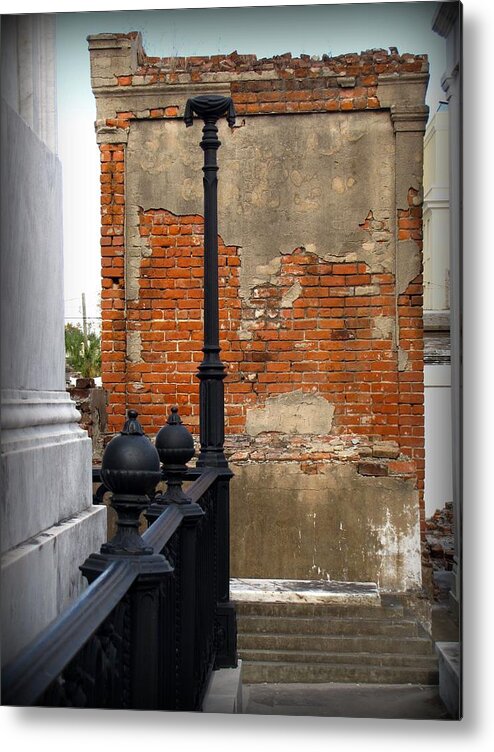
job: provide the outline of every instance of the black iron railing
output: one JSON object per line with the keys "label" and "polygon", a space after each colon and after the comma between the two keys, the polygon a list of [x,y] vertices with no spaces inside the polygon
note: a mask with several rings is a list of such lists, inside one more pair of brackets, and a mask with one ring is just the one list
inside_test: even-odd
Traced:
{"label": "black iron railing", "polygon": [[199,710],[215,660],[218,645],[217,596],[215,497],[219,471],[206,468],[186,492],[190,503],[167,505],[142,536],[143,543],[157,554],[162,553],[170,566],[157,575],[146,573],[142,557],[125,558],[110,563],[69,609],[47,628],[2,673],[2,702],[6,705],[28,705],[136,709]]}

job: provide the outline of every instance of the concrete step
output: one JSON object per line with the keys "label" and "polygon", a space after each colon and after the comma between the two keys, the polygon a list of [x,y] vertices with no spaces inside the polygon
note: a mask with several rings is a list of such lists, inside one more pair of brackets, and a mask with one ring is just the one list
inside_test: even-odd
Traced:
{"label": "concrete step", "polygon": [[230,583],[230,598],[236,602],[302,603],[306,602],[349,606],[354,605],[380,605],[380,595],[376,583],[366,582],[344,582],[321,580],[254,579],[247,579],[231,578]]}
{"label": "concrete step", "polygon": [[403,619],[404,610],[402,605],[384,606],[377,603],[373,605],[341,605],[305,602],[301,603],[241,602],[236,601],[235,605],[238,616],[289,617],[313,617],[317,616],[336,619],[345,618],[394,619]]}
{"label": "concrete step", "polygon": [[432,642],[413,617],[407,616],[399,596],[381,596],[375,583],[344,583],[320,581],[236,580],[232,587],[232,599],[236,602],[239,654],[243,662],[243,680],[244,684],[269,683],[325,683],[438,684],[438,664]]}
{"label": "concrete step", "polygon": [[297,650],[247,649],[243,648],[241,652],[242,661],[249,663],[254,662],[301,663],[323,663],[333,665],[343,664],[350,665],[398,667],[410,667],[437,671],[438,663],[435,654],[426,654],[418,655],[406,653],[391,653],[359,652],[355,653],[343,652],[330,653],[318,651]]}
{"label": "concrete step", "polygon": [[436,651],[438,656],[439,670],[439,678],[440,696],[453,719],[457,720],[462,718],[462,699],[461,676],[461,648],[459,642],[448,642],[442,641],[436,643]]}
{"label": "concrete step", "polygon": [[379,635],[391,637],[416,637],[418,633],[418,626],[416,622],[410,619],[393,619],[343,618],[328,618],[324,616],[301,617],[291,616],[269,617],[239,614],[237,619],[238,631],[252,633],[275,633],[315,635],[361,635]]}
{"label": "concrete step", "polygon": [[243,650],[288,650],[333,653],[337,652],[346,653],[372,652],[376,655],[384,653],[391,653],[415,655],[434,655],[432,641],[426,638],[418,637],[393,638],[373,635],[363,636],[356,634],[350,636],[316,635],[277,633],[248,633],[239,628],[238,633],[238,647],[242,658]]}
{"label": "concrete step", "polygon": [[358,664],[345,664],[283,663],[271,661],[258,661],[250,663],[246,661],[243,665],[243,680],[244,684],[269,683],[313,683],[338,682],[351,683],[406,684],[438,685],[438,669],[403,667],[368,666]]}

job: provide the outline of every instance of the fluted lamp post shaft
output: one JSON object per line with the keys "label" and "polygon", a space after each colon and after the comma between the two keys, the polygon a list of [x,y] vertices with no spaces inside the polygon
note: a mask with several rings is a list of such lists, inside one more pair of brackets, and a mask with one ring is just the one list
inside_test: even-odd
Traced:
{"label": "fluted lamp post shaft", "polygon": [[229,485],[232,475],[224,451],[224,391],[225,367],[220,358],[219,327],[219,297],[218,272],[217,151],[220,145],[216,122],[225,115],[231,128],[236,120],[232,98],[214,95],[204,95],[187,100],[184,119],[187,126],[192,125],[194,114],[204,121],[203,135],[200,145],[204,153],[203,179],[204,191],[204,338],[203,350],[204,357],[197,374],[200,381],[199,397],[200,405],[200,452],[196,466],[216,468],[220,473],[215,485],[216,543],[215,553],[217,606],[215,616],[217,635],[217,645],[215,668],[232,667],[237,665],[236,617],[234,604],[230,600]]}
{"label": "fluted lamp post shaft", "polygon": [[204,466],[227,468],[228,464],[224,454],[224,389],[225,367],[220,358],[219,327],[218,250],[217,171],[217,151],[221,144],[218,138],[218,129],[216,124],[219,118],[226,115],[231,127],[235,121],[235,114],[231,98],[214,95],[196,96],[186,102],[185,121],[187,126],[192,125],[194,113],[204,121],[203,136],[200,145],[204,152],[203,180],[204,194],[204,341],[203,349],[204,357],[197,375],[200,381],[200,452],[197,463],[198,467]]}

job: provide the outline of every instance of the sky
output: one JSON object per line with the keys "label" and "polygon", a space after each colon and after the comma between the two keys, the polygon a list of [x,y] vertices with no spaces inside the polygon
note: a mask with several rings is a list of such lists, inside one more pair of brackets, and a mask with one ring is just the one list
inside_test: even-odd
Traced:
{"label": "sky", "polygon": [[394,46],[401,52],[429,54],[430,74],[427,101],[432,114],[443,96],[439,81],[445,68],[444,41],[430,29],[437,2],[416,2],[363,3],[257,7],[242,7],[57,13],[57,74],[59,127],[58,142],[63,171],[64,199],[65,319],[78,324],[82,319],[82,292],[86,298],[87,315],[95,328],[99,325],[100,258],[99,251],[99,156],[94,133],[95,105],[90,86],[89,56],[86,38],[89,33],[141,31],[145,52],[151,56],[169,56],[208,55],[233,52],[256,54],[260,58],[288,52],[293,54],[330,55]]}

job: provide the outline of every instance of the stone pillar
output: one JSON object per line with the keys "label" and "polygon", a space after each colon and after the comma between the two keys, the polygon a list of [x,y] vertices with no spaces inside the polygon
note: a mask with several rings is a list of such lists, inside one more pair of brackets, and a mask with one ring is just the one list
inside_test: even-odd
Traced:
{"label": "stone pillar", "polygon": [[[380,76],[377,93],[381,106],[389,107],[395,141],[395,226],[396,240],[395,273],[396,285],[395,296],[396,341],[400,400],[399,411],[399,428],[401,442],[417,465],[417,485],[419,492],[419,510],[420,531],[422,542],[425,531],[424,481],[425,477],[424,422],[423,300],[422,253],[423,152],[423,141],[428,115],[428,107],[424,105],[427,76],[411,73],[398,80],[392,76]],[[408,400],[412,403],[414,426],[410,425]],[[414,334],[410,334],[409,326],[413,326]],[[411,396],[406,392],[410,388]]]}
{"label": "stone pillar", "polygon": [[2,17],[2,82],[7,82],[1,94],[1,343],[2,511],[1,540],[2,562],[2,664],[10,660],[77,595],[84,582],[77,567],[89,553],[99,547],[106,535],[106,508],[92,506],[91,440],[78,425],[80,416],[65,389],[64,321],[61,191],[61,165],[54,151],[56,143],[54,16]]}

